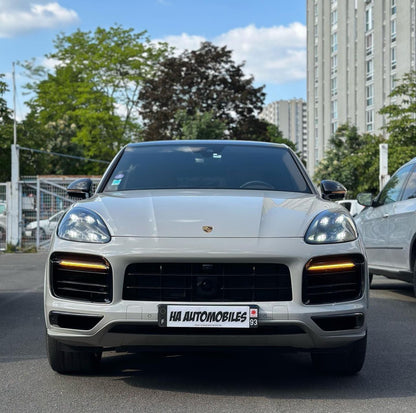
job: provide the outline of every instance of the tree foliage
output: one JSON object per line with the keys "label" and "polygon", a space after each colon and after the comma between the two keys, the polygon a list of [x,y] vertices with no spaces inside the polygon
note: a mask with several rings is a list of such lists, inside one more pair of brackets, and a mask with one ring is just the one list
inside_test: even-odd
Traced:
{"label": "tree foliage", "polygon": [[4,75],[0,73],[0,182],[3,182],[9,179],[10,173],[10,146],[13,141],[13,123],[11,117],[11,110],[7,107],[7,103],[3,96],[8,90],[6,82],[2,80],[4,77]]}
{"label": "tree foliage", "polygon": [[390,174],[397,170],[400,166],[416,156],[416,71],[412,71],[404,75],[399,85],[391,92],[390,97],[395,99],[395,103],[384,106],[379,113],[387,116],[387,123],[385,128],[389,135],[389,172]]}
{"label": "tree foliage", "polygon": [[212,120],[220,121],[225,127],[225,136],[232,139],[245,139],[255,126],[258,126],[257,112],[261,109],[264,99],[263,87],[253,87],[253,78],[245,76],[242,69],[243,64],[235,64],[231,57],[232,52],[225,47],[218,47],[208,42],[204,42],[198,50],[184,52],[178,56],[169,56],[162,60],[158,66],[154,76],[146,81],[139,95],[141,106],[140,113],[143,119],[145,140],[173,139],[180,138],[183,131],[177,114],[185,112],[191,118],[199,113],[209,113]]}
{"label": "tree foliage", "polygon": [[7,84],[2,80],[4,78],[4,74],[0,74],[0,125],[2,125],[10,121],[11,119],[11,112],[9,108],[7,107],[7,103],[3,96],[8,90]]}
{"label": "tree foliage", "polygon": [[330,179],[338,181],[347,187],[349,198],[353,198],[360,192],[368,192],[377,193],[379,188],[379,145],[386,142],[384,137],[365,133],[360,135],[356,127],[346,124],[340,126],[330,141],[330,148],[326,151],[324,159],[320,162],[315,172],[314,180],[318,182],[325,179]]}
{"label": "tree foliage", "polygon": [[[43,126],[44,134],[57,138],[47,145],[55,148],[60,142],[64,150],[70,150],[89,158],[111,160],[115,153],[126,143],[140,139],[140,128],[137,111],[139,90],[144,80],[151,75],[157,62],[167,51],[167,46],[163,44],[155,45],[145,36],[145,32],[135,33],[133,29],[124,29],[118,26],[107,29],[97,28],[94,33],[79,30],[70,35],[59,35],[55,41],[55,51],[46,57],[58,63],[49,74],[45,68],[36,66],[33,62],[26,62],[24,66],[32,77],[32,82],[29,87],[35,95],[29,102],[32,114],[32,120]],[[84,172],[99,173],[103,170],[102,164],[86,163]],[[50,134],[54,129],[56,134]]]}
{"label": "tree foliage", "polygon": [[226,128],[225,124],[219,120],[215,118],[212,112],[208,112],[202,113],[198,111],[194,114],[189,114],[184,110],[182,111],[178,111],[175,116],[175,121],[177,122],[180,131],[179,136],[180,139],[208,139],[206,140],[215,139],[222,139],[224,136],[224,132]]}

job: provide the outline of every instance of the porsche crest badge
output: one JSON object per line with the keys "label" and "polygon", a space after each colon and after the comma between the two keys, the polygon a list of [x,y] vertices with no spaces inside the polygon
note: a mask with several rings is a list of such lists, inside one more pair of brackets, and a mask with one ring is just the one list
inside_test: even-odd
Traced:
{"label": "porsche crest badge", "polygon": [[202,228],[204,232],[209,233],[213,231],[213,227],[211,226],[203,226]]}

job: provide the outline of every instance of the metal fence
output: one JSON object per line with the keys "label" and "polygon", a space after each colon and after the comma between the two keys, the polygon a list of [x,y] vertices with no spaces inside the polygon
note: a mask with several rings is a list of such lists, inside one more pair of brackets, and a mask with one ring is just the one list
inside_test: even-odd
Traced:
{"label": "metal fence", "polygon": [[[66,192],[67,186],[76,179],[83,178],[80,176],[49,176],[26,177],[22,177],[19,183],[19,209],[18,213],[19,221],[19,246],[23,249],[34,247],[40,249],[48,247],[50,238],[54,232],[59,221],[65,210],[74,202],[74,198],[69,198]],[[4,217],[5,225],[4,241],[1,241],[0,248],[6,248],[7,232],[7,220],[9,216],[7,206],[6,192],[5,190],[4,203],[6,213]],[[94,184],[93,191],[101,178],[97,176],[90,176]],[[0,209],[1,203],[2,185],[6,188],[6,184],[0,184]]]}

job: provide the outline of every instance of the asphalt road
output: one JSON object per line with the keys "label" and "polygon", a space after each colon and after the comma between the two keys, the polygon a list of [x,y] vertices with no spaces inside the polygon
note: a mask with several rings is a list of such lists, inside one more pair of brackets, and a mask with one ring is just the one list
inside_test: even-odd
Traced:
{"label": "asphalt road", "polygon": [[46,254],[0,254],[0,412],[192,412],[415,412],[416,406],[416,301],[408,284],[375,277],[371,297],[369,320],[369,339],[366,363],[361,373],[353,377],[335,377],[317,374],[312,368],[308,354],[254,354],[250,353],[232,354],[223,353],[164,356],[109,353],[104,356],[100,373],[95,376],[61,376],[51,370],[46,359],[42,305],[42,275]]}

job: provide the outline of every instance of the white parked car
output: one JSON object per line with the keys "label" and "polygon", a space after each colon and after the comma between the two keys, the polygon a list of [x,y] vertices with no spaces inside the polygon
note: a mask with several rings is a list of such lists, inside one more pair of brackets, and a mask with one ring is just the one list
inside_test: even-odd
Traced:
{"label": "white parked car", "polygon": [[335,201],[346,208],[354,218],[356,216],[364,209],[364,206],[359,204],[357,200],[355,199],[351,199],[347,200],[343,200]]}
{"label": "white parked car", "polygon": [[228,141],[163,141],[127,145],[115,158],[104,175],[94,195],[90,194],[92,182],[88,179],[77,180],[67,188],[70,195],[85,199],[74,204],[64,215],[52,240],[45,275],[45,310],[48,358],[52,369],[62,373],[94,370],[98,365],[102,352],[108,349],[154,350],[245,347],[257,352],[272,347],[307,351],[311,353],[313,363],[320,369],[352,374],[360,370],[365,359],[367,332],[368,276],[364,250],[351,217],[345,209],[332,202],[345,194],[345,188],[333,181],[322,181],[320,196],[296,155],[285,145],[256,142]]}
{"label": "white parked car", "polygon": [[[56,228],[57,225],[64,212],[65,211],[60,211],[46,219],[39,220],[39,235],[40,239],[45,239],[50,237]],[[38,228],[38,221],[34,221],[26,225],[25,230],[25,235],[28,237],[36,237],[37,228]]]}
{"label": "white parked car", "polygon": [[357,196],[358,201],[367,208],[356,217],[356,221],[360,235],[363,240],[367,253],[370,277],[374,274],[384,275],[389,278],[398,279],[412,283],[416,294],[416,157],[401,167],[391,178],[375,199],[370,193],[362,193]]}

